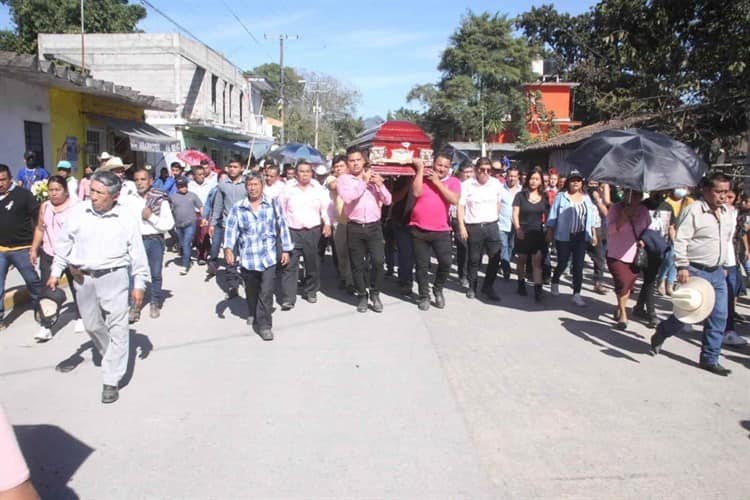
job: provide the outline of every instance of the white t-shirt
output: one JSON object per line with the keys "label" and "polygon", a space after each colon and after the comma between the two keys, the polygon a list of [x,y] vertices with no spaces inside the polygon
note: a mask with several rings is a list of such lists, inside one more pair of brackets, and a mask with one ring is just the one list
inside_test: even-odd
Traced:
{"label": "white t-shirt", "polygon": [[459,204],[464,207],[464,224],[486,223],[498,221],[499,210],[498,205],[502,200],[501,184],[497,179],[490,177],[484,184],[480,184],[476,178],[468,179],[462,183]]}

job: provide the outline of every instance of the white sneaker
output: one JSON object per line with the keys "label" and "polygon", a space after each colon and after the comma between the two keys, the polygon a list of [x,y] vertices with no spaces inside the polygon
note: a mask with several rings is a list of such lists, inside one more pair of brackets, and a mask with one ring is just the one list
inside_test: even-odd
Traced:
{"label": "white sneaker", "polygon": [[580,294],[574,294],[573,297],[573,303],[577,306],[582,307],[586,306],[586,304],[584,300]]}
{"label": "white sneaker", "polygon": [[78,319],[75,323],[74,332],[77,333],[85,333],[85,327],[83,322],[82,319]]}
{"label": "white sneaker", "polygon": [[552,285],[551,283],[551,295],[554,296],[558,296],[560,295],[559,288],[559,284],[557,284],[553,283]]}
{"label": "white sneaker", "polygon": [[747,345],[748,341],[744,338],[740,336],[733,330],[728,330],[725,334],[722,345],[727,346],[732,346],[734,347]]}
{"label": "white sneaker", "polygon": [[49,340],[53,337],[52,333],[49,328],[41,327],[39,331],[34,337],[34,339],[40,342],[44,342]]}

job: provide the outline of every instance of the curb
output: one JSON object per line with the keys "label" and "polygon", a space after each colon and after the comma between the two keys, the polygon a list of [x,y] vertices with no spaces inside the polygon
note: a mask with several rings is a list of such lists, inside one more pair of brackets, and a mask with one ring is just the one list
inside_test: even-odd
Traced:
{"label": "curb", "polygon": [[[30,294],[25,284],[13,288],[5,292],[3,300],[3,308],[6,312],[13,308],[17,307],[20,305],[24,304],[30,300]],[[67,287],[67,278],[63,275],[59,281],[59,287]]]}

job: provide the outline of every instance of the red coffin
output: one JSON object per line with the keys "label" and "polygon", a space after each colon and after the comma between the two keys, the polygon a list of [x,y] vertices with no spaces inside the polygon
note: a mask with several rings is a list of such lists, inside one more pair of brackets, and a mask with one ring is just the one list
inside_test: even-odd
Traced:
{"label": "red coffin", "polygon": [[370,163],[373,169],[382,175],[414,175],[412,164],[414,158],[421,157],[426,166],[431,166],[433,161],[433,152],[431,144],[431,138],[418,126],[410,122],[391,120],[363,132],[350,144],[368,148],[370,152]]}

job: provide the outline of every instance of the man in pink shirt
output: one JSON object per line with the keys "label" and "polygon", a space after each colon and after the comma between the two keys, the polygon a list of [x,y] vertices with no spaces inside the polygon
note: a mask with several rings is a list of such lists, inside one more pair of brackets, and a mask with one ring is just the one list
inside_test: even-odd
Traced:
{"label": "man in pink shirt", "polygon": [[457,178],[450,176],[451,158],[443,153],[436,155],[433,169],[425,174],[423,162],[417,158],[414,163],[416,172],[412,187],[415,200],[409,223],[411,230],[416,266],[416,276],[419,294],[418,308],[424,312],[430,308],[428,277],[428,270],[433,249],[438,261],[438,266],[433,285],[436,307],[445,308],[445,301],[442,290],[450,272],[451,262],[451,229],[449,223],[449,207],[458,203],[461,185]]}
{"label": "man in pink shirt", "polygon": [[317,247],[322,236],[329,237],[331,233],[329,215],[329,207],[331,200],[326,190],[317,185],[312,185],[312,165],[305,161],[300,161],[296,167],[296,183],[287,186],[278,198],[288,226],[294,246],[289,258],[289,264],[281,269],[281,309],[286,312],[294,307],[296,301],[299,260],[302,255],[304,259],[305,276],[301,292],[303,298],[312,304],[317,302],[316,294],[320,287],[320,259]]}
{"label": "man in pink shirt", "polygon": [[337,191],[344,203],[344,212],[348,219],[347,235],[354,285],[359,298],[357,308],[357,312],[368,312],[368,296],[365,282],[366,258],[369,254],[374,275],[369,294],[375,312],[382,312],[383,306],[379,296],[384,276],[384,237],[380,221],[382,205],[391,205],[391,194],[385,186],[382,177],[365,166],[367,151],[356,146],[352,146],[347,151],[347,160],[348,174],[343,174],[337,178]]}

